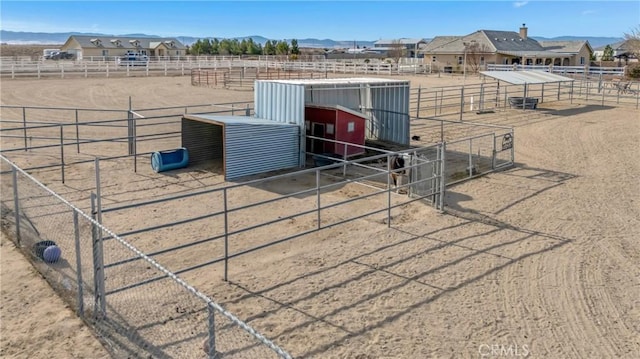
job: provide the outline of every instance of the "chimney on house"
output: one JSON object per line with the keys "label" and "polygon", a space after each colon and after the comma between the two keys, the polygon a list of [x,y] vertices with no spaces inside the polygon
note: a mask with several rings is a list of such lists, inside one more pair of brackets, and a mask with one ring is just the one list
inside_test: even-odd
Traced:
{"label": "chimney on house", "polygon": [[519,34],[521,39],[526,40],[527,38],[527,30],[528,30],[524,23],[523,23],[521,28],[520,29]]}

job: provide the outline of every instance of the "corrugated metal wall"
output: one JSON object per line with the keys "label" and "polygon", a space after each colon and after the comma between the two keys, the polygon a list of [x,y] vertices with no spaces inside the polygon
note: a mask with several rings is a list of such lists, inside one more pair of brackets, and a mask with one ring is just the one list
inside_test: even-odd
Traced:
{"label": "corrugated metal wall", "polygon": [[305,85],[262,81],[255,81],[254,100],[254,107],[255,117],[266,119],[273,121],[285,123],[294,123],[300,126],[304,127]]}
{"label": "corrugated metal wall", "polygon": [[306,103],[325,105],[339,105],[365,114],[371,119],[367,123],[367,139],[378,139],[408,146],[410,142],[409,109],[409,81],[393,81],[387,82],[373,81],[369,83],[329,83],[292,83],[262,80],[255,82],[254,96],[256,117],[284,123],[295,123],[301,127],[301,150],[298,164],[303,167],[306,159],[304,154],[306,150],[304,108]]}
{"label": "corrugated metal wall", "polygon": [[299,167],[299,148],[300,126],[233,124],[225,124],[226,159],[226,169],[225,178],[229,180],[244,176],[252,175],[282,169]]}
{"label": "corrugated metal wall", "polygon": [[188,148],[189,156],[189,164],[196,164],[213,159],[222,159],[223,155],[223,138],[222,134],[223,126],[218,124],[204,122],[183,118],[182,121],[182,147]]}
{"label": "corrugated metal wall", "polygon": [[370,113],[372,121],[375,125],[373,133],[378,139],[404,145],[409,145],[410,141],[410,134],[409,97],[410,95],[409,86],[404,87],[377,87],[371,88],[371,109]]}

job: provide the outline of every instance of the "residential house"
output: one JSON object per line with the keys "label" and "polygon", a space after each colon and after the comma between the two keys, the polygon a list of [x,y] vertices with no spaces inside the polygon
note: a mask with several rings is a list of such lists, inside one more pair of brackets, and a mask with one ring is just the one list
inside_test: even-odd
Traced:
{"label": "residential house", "polygon": [[540,42],[528,36],[528,30],[524,23],[518,32],[510,31],[480,30],[465,36],[438,36],[428,43],[423,51],[426,60],[431,62],[434,67],[446,71],[462,71],[465,64],[468,70],[476,71],[488,64],[519,64],[536,65],[579,66],[588,64],[592,49],[587,41],[552,41]]}
{"label": "residential house", "polygon": [[388,52],[401,46],[405,49],[404,57],[414,58],[423,56],[419,50],[424,47],[427,43],[426,39],[418,38],[401,38],[399,39],[381,39],[375,42],[373,48],[369,50],[377,52]]}
{"label": "residential house", "polygon": [[146,55],[151,58],[156,57],[177,57],[186,55],[186,48],[181,42],[174,38],[151,38],[143,37],[139,38],[129,37],[106,37],[82,36],[72,35],[61,48],[61,51],[73,54],[78,59],[97,57],[118,57],[133,53],[142,55]]}
{"label": "residential house", "polygon": [[612,55],[616,61],[627,63],[630,62],[638,62],[639,60],[633,53],[631,50],[631,46],[630,41],[634,40],[626,40],[599,47],[594,50],[594,54],[597,61],[601,60],[604,53],[604,49],[608,46],[612,47],[613,53]]}

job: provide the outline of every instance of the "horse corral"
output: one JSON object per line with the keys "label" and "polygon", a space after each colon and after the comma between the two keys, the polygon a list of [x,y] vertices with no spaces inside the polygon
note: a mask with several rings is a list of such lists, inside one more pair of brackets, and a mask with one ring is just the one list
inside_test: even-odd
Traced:
{"label": "horse corral", "polygon": [[[593,200],[617,210],[608,191],[599,191],[588,175],[605,176],[600,171],[573,161],[587,153],[598,158],[620,154],[569,150],[574,145],[544,131],[563,121],[560,138],[583,126],[637,129],[637,110],[571,104],[574,98],[542,102],[536,110],[503,109],[503,105],[493,105],[494,114],[478,113],[464,101],[462,115],[430,104],[456,101],[435,88],[431,99],[424,90],[418,106],[412,105],[411,134],[420,135],[404,148],[386,148],[346,162],[336,157],[333,165],[227,183],[213,163],[157,174],[150,167],[151,151],[180,147],[176,124],[185,112],[245,111],[242,95],[201,88],[185,90],[183,81],[172,79],[180,93],[218,106],[194,108],[167,100],[168,89],[133,98],[134,107],[121,106],[112,116],[74,109],[126,103],[128,95],[112,79],[108,98],[80,96],[31,105],[70,106],[59,118],[54,110],[3,107],[3,154],[83,211],[91,215],[90,193],[100,188],[99,220],[113,233],[102,232],[105,273],[93,273],[91,259],[80,264],[88,278],[86,293],[92,293],[93,275],[106,275],[102,300],[88,294],[79,302],[96,311],[104,304],[109,321],[94,319],[99,332],[115,340],[130,340],[138,349],[122,344],[130,353],[145,352],[161,357],[203,357],[202,344],[213,327],[216,334],[215,349],[226,357],[265,357],[278,351],[263,350],[226,316],[216,315],[216,324],[208,325],[208,306],[184,292],[168,276],[123,244],[128,242],[296,357],[421,356],[476,356],[481,345],[519,346],[538,356],[580,356],[595,352],[623,356],[638,349],[632,340],[639,313],[618,314],[638,296],[635,280],[620,273],[637,273],[638,246],[631,241],[637,234],[637,205],[631,212],[603,218],[594,227],[590,216],[601,212],[584,205]],[[22,232],[23,239],[46,233],[73,253],[74,233],[69,211],[48,200],[46,194],[19,173],[20,208],[38,231]],[[596,243],[603,223],[620,228],[603,253],[616,265],[603,270],[604,260],[590,260],[591,253],[576,248],[584,232],[588,243]],[[623,289],[615,285],[576,286],[578,273],[586,271],[594,278],[615,277],[630,284]],[[412,198],[386,189],[393,184],[389,169],[408,169],[407,193],[419,195]],[[11,96],[3,96],[3,105],[27,105],[28,83],[18,84]],[[81,250],[91,258],[92,223],[80,217]],[[440,186],[515,165],[512,169],[453,186],[442,199]],[[611,133],[620,151],[631,148],[636,139],[624,137],[634,130]],[[609,169],[623,178],[638,171],[638,165],[616,156],[627,165]],[[61,272],[60,283],[75,277],[74,257],[68,257],[69,266],[47,270]],[[12,193],[10,168],[3,162],[3,193]],[[559,262],[568,275],[539,279],[539,274],[554,270]],[[405,164],[396,168],[387,161],[398,152],[404,153]],[[588,301],[589,296],[615,296],[618,303]],[[432,207],[442,201],[453,216],[445,216]],[[592,116],[607,112],[612,120],[602,125]],[[570,301],[558,300],[556,287],[566,289]],[[131,111],[140,116],[133,132],[129,124]],[[3,195],[3,211],[14,206],[12,199]],[[575,298],[584,298],[584,308],[574,308]],[[620,183],[623,190],[633,191],[632,181]],[[560,323],[584,332],[555,329]],[[142,86],[157,88],[145,79],[136,79]],[[578,202],[557,203],[558,198],[572,198]],[[77,138],[73,120],[79,117],[80,126]],[[615,319],[626,323],[627,330],[611,322]],[[28,130],[21,128],[25,111]],[[531,284],[515,280],[526,275]],[[615,338],[603,334],[604,330],[617,333]],[[569,341],[584,346],[565,347]],[[50,126],[64,121],[69,127]],[[442,170],[446,160],[454,161]]]}

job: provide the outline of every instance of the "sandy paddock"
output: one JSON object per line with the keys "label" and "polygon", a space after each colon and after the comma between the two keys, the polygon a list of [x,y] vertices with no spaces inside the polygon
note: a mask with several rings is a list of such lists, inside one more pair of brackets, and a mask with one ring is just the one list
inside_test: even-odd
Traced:
{"label": "sandy paddock", "polygon": [[[448,214],[442,214],[419,202],[394,210],[391,229],[386,227],[382,215],[368,217],[232,260],[230,270],[231,283],[222,282],[220,265],[186,273],[182,277],[290,352],[294,357],[379,358],[514,356],[579,358],[592,357],[636,358],[640,350],[640,189],[640,130],[639,111],[627,108],[601,108],[575,103],[549,103],[539,112],[504,111],[486,120],[493,123],[516,127],[516,167],[451,187],[446,198]],[[135,108],[252,100],[252,92],[191,88],[188,77],[2,81],[2,104],[127,109],[130,95]],[[154,175],[146,163],[139,164],[140,172],[132,176],[130,160],[124,159],[103,164],[110,175],[103,177],[105,207],[224,184],[220,176],[205,170],[182,170],[170,175]],[[59,183],[59,169],[39,170],[35,176],[85,210],[93,185],[92,165],[70,167],[65,185]],[[33,325],[26,307],[20,323],[8,314],[21,309],[2,298],[2,351],[25,357],[47,357],[42,355],[6,351]],[[145,223],[130,213],[105,213],[104,224],[118,233],[167,220],[167,214],[151,209]],[[237,217],[235,225],[246,225],[251,217],[267,214],[278,216],[309,208],[304,196],[267,210],[259,208]],[[83,333],[82,340],[69,334],[40,337],[37,341],[74,355],[80,340],[92,349]],[[240,201],[290,191],[294,183],[285,182],[238,192],[232,197]],[[27,279],[10,276],[8,260],[17,260],[18,252],[2,252],[2,290],[18,287]],[[157,259],[169,268],[197,262],[200,250],[187,250],[178,256]],[[457,77],[412,77],[412,86],[440,86],[460,83]],[[163,237],[162,246],[188,241],[195,228],[177,228]],[[365,194],[369,189],[351,184],[326,195],[334,200]],[[173,208],[189,208],[188,214],[207,212],[216,199],[184,203]],[[300,218],[280,230],[302,230],[313,225],[313,218]],[[21,152],[8,157],[25,166],[38,160]],[[251,234],[256,243],[272,236],[269,228]],[[154,250],[154,243],[141,238],[136,244],[145,250]],[[22,115],[3,109],[2,120]],[[16,329],[7,333],[4,322]]]}

